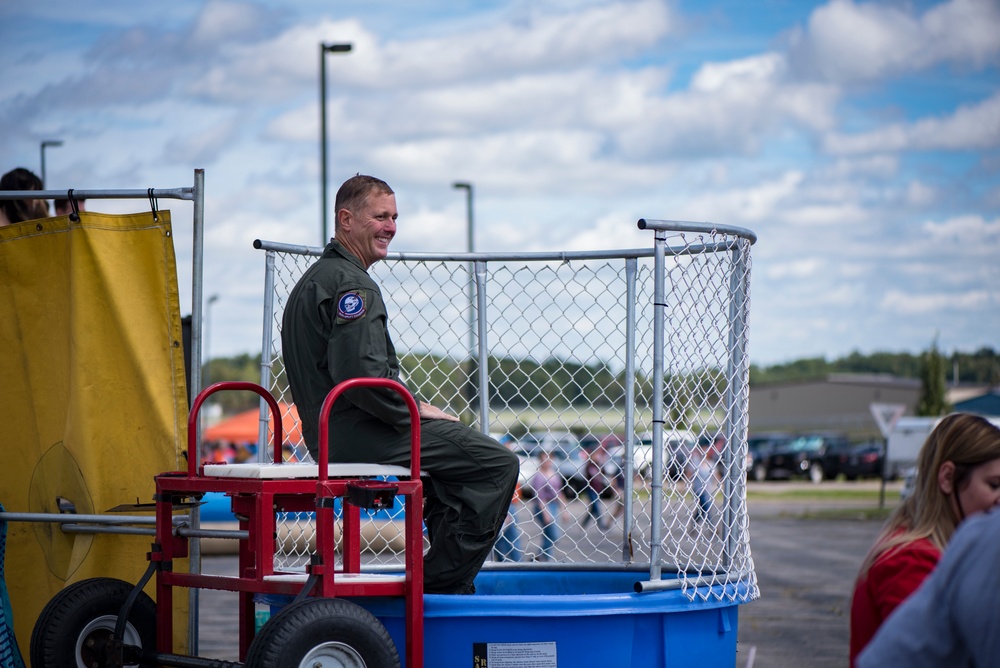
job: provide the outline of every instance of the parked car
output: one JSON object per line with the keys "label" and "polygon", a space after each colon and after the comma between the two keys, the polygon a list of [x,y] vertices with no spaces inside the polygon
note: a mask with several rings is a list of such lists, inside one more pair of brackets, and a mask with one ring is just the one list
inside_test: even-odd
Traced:
{"label": "parked car", "polygon": [[564,491],[572,498],[581,493],[587,485],[585,470],[587,453],[581,445],[580,439],[570,432],[530,432],[519,440],[514,452],[520,456],[526,456],[532,460],[536,471],[539,456],[543,451],[550,454],[564,483]]}
{"label": "parked car", "polygon": [[766,478],[789,478],[800,475],[806,475],[813,483],[818,483],[825,479],[836,477],[848,459],[851,445],[845,435],[820,433],[800,436],[793,439],[784,446],[775,448],[762,459],[766,467],[764,472]]}
{"label": "parked car", "polygon": [[746,465],[747,475],[757,481],[763,481],[767,479],[768,473],[766,458],[773,450],[787,446],[795,435],[785,432],[764,432],[748,434],[747,443],[748,449]]}
{"label": "parked car", "polygon": [[854,446],[849,452],[847,462],[842,465],[841,471],[849,481],[861,478],[881,478],[883,473],[883,466],[885,450],[884,444],[879,442],[870,442]]}
{"label": "parked car", "polygon": [[[676,481],[683,477],[687,463],[697,443],[696,437],[692,432],[684,430],[665,430],[663,434],[663,465],[667,480]],[[652,445],[653,441],[652,432],[647,432],[639,435],[634,451],[634,470],[646,479],[650,478],[652,473],[653,455]]]}

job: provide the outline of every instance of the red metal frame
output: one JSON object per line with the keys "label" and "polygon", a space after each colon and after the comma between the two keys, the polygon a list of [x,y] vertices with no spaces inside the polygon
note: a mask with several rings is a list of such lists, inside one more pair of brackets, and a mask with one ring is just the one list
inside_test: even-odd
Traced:
{"label": "red metal frame", "polygon": [[[199,461],[196,432],[199,409],[208,397],[221,390],[243,390],[255,392],[267,402],[274,422],[274,464],[282,464],[282,426],[278,404],[265,388],[249,382],[221,382],[204,389],[195,400],[188,418],[188,471],[163,473],[156,477],[156,543],[147,558],[161,563],[156,575],[158,652],[172,653],[173,639],[172,607],[174,587],[191,587],[239,592],[239,657],[243,661],[254,635],[254,593],[297,595],[304,585],[299,582],[266,581],[264,577],[275,574],[273,563],[277,512],[316,512],[316,560],[306,569],[319,580],[309,595],[327,597],[350,596],[402,596],[405,600],[406,622],[406,664],[411,668],[423,668],[423,579],[422,484],[420,478],[420,456],[419,413],[416,402],[404,386],[392,380],[379,378],[355,378],[337,385],[326,397],[321,411],[318,479],[262,479],[205,477]],[[330,478],[328,466],[328,423],[331,406],[343,392],[357,387],[386,388],[398,392],[407,404],[411,419],[411,457],[410,478],[398,480],[398,494],[405,497],[405,578],[401,581],[367,583],[347,581],[336,577],[345,573],[360,573],[360,509],[346,502],[347,488],[358,479]],[[173,571],[174,559],[188,557],[188,539],[173,533],[172,518],[176,504],[207,492],[222,492],[232,497],[232,509],[240,518],[240,529],[248,531],[248,539],[239,541],[239,573],[235,576],[210,575]],[[335,568],[334,499],[343,499],[342,569]]]}

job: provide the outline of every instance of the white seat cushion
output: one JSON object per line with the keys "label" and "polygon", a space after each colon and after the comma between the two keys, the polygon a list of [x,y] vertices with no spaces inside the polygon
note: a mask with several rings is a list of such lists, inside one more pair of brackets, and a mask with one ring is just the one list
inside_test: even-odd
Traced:
{"label": "white seat cushion", "polygon": [[[281,464],[249,462],[234,464],[206,464],[203,468],[205,477],[247,478],[254,479],[283,479],[318,478],[318,465],[314,463],[289,463]],[[368,463],[331,463],[328,467],[328,475],[332,478],[358,478],[382,476],[410,477],[410,469],[406,467]]]}
{"label": "white seat cushion", "polygon": [[[405,582],[405,574],[381,573],[352,573],[334,572],[335,581],[344,583],[363,584],[382,583]],[[264,581],[271,582],[278,582],[305,583],[308,576],[304,573],[299,574],[295,573],[283,573],[264,576]]]}

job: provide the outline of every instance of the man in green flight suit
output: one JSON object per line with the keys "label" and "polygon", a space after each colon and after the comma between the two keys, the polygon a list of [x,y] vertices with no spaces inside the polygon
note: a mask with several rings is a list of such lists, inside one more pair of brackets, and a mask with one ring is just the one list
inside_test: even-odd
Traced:
{"label": "man in green flight suit", "polygon": [[[330,390],[344,380],[361,377],[399,378],[399,363],[387,328],[387,312],[379,289],[366,270],[385,255],[396,230],[397,211],[394,193],[385,181],[362,174],[347,180],[337,192],[335,235],[320,258],[304,274],[293,289],[284,310],[281,335],[285,369],[310,453],[318,459],[318,426],[322,403]],[[425,593],[474,593],[473,581],[490,552],[505,518],[518,476],[518,459],[507,448],[458,421],[456,417],[420,400],[421,469],[428,474],[424,519],[432,543],[425,556]],[[400,396],[387,388],[361,388],[348,391],[334,405],[330,415],[330,460],[340,462],[369,462],[409,466],[409,412]]]}

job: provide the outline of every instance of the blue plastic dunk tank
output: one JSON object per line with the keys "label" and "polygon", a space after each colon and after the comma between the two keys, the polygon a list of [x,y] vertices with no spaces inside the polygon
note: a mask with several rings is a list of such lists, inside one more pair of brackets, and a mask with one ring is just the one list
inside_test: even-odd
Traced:
{"label": "blue plastic dunk tank", "polygon": [[[600,666],[604,668],[663,668],[678,666],[734,666],[737,634],[737,606],[730,603],[691,601],[678,590],[634,593],[637,573],[608,571],[484,571],[476,580],[477,593],[472,596],[425,595],[425,650],[428,666],[447,668],[522,666],[553,668],[560,666]],[[399,648],[405,643],[402,606],[396,602],[371,600],[362,603],[384,623]]]}
{"label": "blue plastic dunk tank", "polygon": [[[654,668],[735,666],[739,607],[723,595],[722,586],[708,588],[693,600],[678,588],[636,594],[633,586],[643,573],[633,571],[559,570],[555,569],[482,571],[476,581],[476,595],[424,595],[425,665],[437,668],[557,668],[561,666],[599,666],[603,668]],[[402,658],[406,656],[403,601],[389,598],[354,599],[375,615],[390,633]],[[265,596],[260,600],[271,605],[272,614],[291,601],[291,597]]]}

